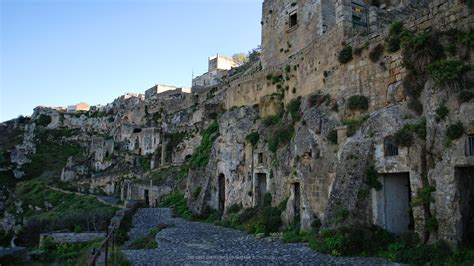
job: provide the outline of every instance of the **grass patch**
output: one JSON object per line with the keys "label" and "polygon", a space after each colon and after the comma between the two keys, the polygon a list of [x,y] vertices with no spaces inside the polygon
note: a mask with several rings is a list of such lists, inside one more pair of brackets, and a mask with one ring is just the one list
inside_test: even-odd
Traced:
{"label": "grass patch", "polygon": [[160,206],[165,207],[172,208],[177,215],[181,217],[186,219],[190,219],[192,218],[192,214],[187,205],[187,201],[183,193],[177,192],[173,192],[173,193],[166,195],[162,200]]}
{"label": "grass patch", "polygon": [[[21,201],[24,212],[16,217],[18,220],[27,219],[17,240],[25,246],[33,246],[38,243],[39,233],[57,230],[67,229],[71,231],[105,231],[112,216],[115,214],[116,208],[101,203],[91,196],[80,196],[72,194],[66,194],[49,189],[43,182],[34,180],[23,182],[18,184],[15,191],[15,201]],[[7,202],[7,210],[11,213],[15,213],[15,205],[11,197]],[[41,208],[41,210],[29,209],[29,205]],[[46,208],[45,203],[51,204],[51,208]]]}
{"label": "grass patch", "polygon": [[353,119],[346,119],[341,122],[348,127],[347,134],[348,137],[354,135],[359,128],[364,123],[368,120],[369,116],[370,115],[366,115],[359,118]]}
{"label": "grass patch", "polygon": [[68,130],[51,130],[41,129],[36,131],[37,136],[36,141],[37,145],[36,149],[36,153],[30,156],[31,163],[25,165],[24,167],[27,178],[32,178],[39,177],[43,172],[47,171],[57,175],[66,164],[67,158],[71,156],[78,157],[83,154],[83,149],[78,145],[63,141],[62,139],[71,136],[74,131]]}
{"label": "grass patch", "polygon": [[136,239],[136,240],[132,241],[128,247],[128,249],[135,250],[151,249],[155,249],[158,247],[158,243],[156,242],[156,238],[155,238],[157,233],[166,228],[173,227],[173,225],[164,224],[160,224],[155,227],[149,231],[147,235]]}
{"label": "grass patch", "polygon": [[209,160],[210,152],[211,154],[212,145],[219,135],[219,124],[215,121],[210,125],[202,133],[202,139],[200,145],[196,149],[193,154],[189,162],[189,166],[192,168],[200,168],[204,167],[208,164]]}
{"label": "grass patch", "polygon": [[449,109],[443,104],[435,110],[436,118],[437,121],[445,120],[446,118],[449,114]]}
{"label": "grass patch", "polygon": [[466,65],[462,62],[458,60],[440,60],[428,65],[428,72],[429,76],[439,83],[450,82],[459,80],[461,78],[462,74],[471,69],[471,65]]}
{"label": "grass patch", "polygon": [[300,109],[301,103],[301,97],[299,97],[290,101],[287,107],[288,112],[294,121],[299,121],[301,118],[301,113]]}
{"label": "grass patch", "polygon": [[293,128],[291,127],[279,127],[274,133],[268,140],[268,142],[269,150],[274,153],[278,150],[278,148],[287,143],[290,142],[293,135]]}

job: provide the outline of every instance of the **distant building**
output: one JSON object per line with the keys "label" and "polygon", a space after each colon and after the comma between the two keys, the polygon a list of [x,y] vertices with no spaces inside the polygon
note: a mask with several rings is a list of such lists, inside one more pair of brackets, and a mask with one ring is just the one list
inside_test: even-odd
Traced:
{"label": "distant building", "polygon": [[176,90],[178,88],[174,86],[163,85],[157,84],[156,85],[149,89],[145,91],[145,99],[149,99],[155,97],[159,94],[163,92],[168,91]]}
{"label": "distant building", "polygon": [[82,102],[75,105],[69,105],[66,110],[67,113],[73,113],[81,111],[83,111],[85,112],[90,110],[90,105],[86,103]]}
{"label": "distant building", "polygon": [[232,58],[217,54],[218,55],[208,58],[208,72],[202,75],[197,77],[192,80],[192,85],[193,89],[196,88],[209,87],[214,86],[220,83],[220,81],[227,73],[232,67],[238,66],[238,63],[234,60]]}

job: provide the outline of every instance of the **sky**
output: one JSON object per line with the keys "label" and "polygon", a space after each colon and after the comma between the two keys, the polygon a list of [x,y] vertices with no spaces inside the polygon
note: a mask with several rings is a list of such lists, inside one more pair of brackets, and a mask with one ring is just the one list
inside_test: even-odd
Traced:
{"label": "sky", "polygon": [[261,0],[0,0],[0,26],[1,30],[0,49],[0,122],[22,115],[31,115],[35,106],[65,106],[81,102],[96,104],[105,104],[128,92],[142,92],[156,84],[161,84],[190,87],[193,73],[197,76],[207,71],[207,58],[218,53],[230,56],[238,52],[248,52],[260,44],[261,24]]}

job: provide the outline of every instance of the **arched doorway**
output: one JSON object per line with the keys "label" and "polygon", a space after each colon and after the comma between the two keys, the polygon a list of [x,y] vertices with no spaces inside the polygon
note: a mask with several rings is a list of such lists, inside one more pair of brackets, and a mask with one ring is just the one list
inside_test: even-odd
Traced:
{"label": "arched doorway", "polygon": [[218,177],[218,184],[219,192],[218,190],[219,205],[218,207],[219,211],[223,212],[225,208],[225,175],[221,173]]}
{"label": "arched doorway", "polygon": [[301,218],[300,214],[301,210],[301,194],[300,183],[294,183],[293,186],[294,203],[293,206],[294,218],[293,223],[297,226],[299,226]]}

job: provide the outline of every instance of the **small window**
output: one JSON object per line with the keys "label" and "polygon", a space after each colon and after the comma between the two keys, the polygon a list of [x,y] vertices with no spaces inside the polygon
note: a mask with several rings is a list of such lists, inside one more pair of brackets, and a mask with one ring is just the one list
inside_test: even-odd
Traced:
{"label": "small window", "polygon": [[291,14],[290,13],[289,25],[290,29],[297,26],[298,24],[298,20],[297,13],[295,12]]}
{"label": "small window", "polygon": [[263,153],[258,153],[258,163],[263,163]]}
{"label": "small window", "polygon": [[474,156],[474,134],[470,135],[469,134],[467,140],[466,153],[467,151],[466,155],[469,156]]}
{"label": "small window", "polygon": [[398,151],[398,146],[394,139],[389,137],[385,139],[384,144],[384,152],[385,156],[396,156],[399,154]]}

